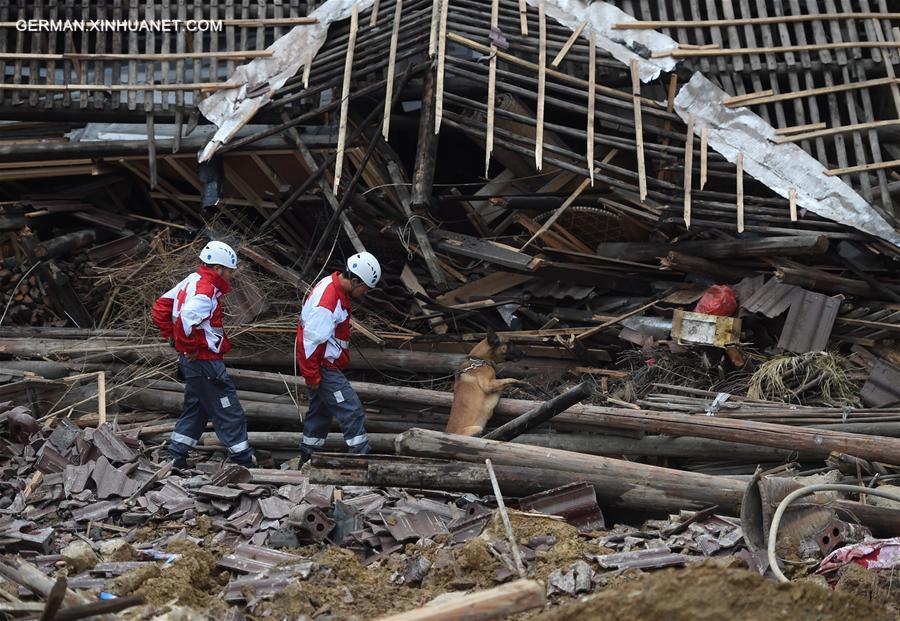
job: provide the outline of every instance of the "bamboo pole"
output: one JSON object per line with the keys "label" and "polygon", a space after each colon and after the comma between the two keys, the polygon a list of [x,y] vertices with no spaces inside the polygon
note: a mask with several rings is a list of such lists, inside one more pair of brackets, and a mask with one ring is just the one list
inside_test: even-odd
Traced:
{"label": "bamboo pole", "polygon": [[743,233],[744,229],[744,195],[743,172],[743,160],[744,156],[742,151],[738,151],[736,162],[737,170],[736,174],[737,194],[737,229],[739,233]]}
{"label": "bamboo pole", "polygon": [[723,103],[729,107],[759,105],[790,100],[800,98],[816,96],[887,85],[896,86],[900,80],[894,77],[890,77],[839,84],[784,93],[773,94],[771,90],[748,94],[725,99]]}
{"label": "bamboo pole", "polygon": [[447,28],[448,11],[450,0],[441,0],[441,5],[439,25],[438,44],[437,72],[436,79],[434,133],[439,134],[443,113],[443,102],[446,56]]}
{"label": "bamboo pole", "polygon": [[693,159],[694,125],[694,116],[690,114],[687,125],[685,150],[684,171],[684,220],[686,228],[690,229],[691,217],[691,192]]}
{"label": "bamboo pole", "polygon": [[335,164],[335,168],[333,184],[333,193],[337,195],[342,174],[346,137],[347,124],[349,111],[349,99],[354,51],[358,27],[358,5],[354,3],[352,8],[350,29],[344,69],[337,150],[337,158]]}
{"label": "bamboo pole", "polygon": [[86,54],[76,53],[53,54],[45,53],[0,53],[0,60],[12,61],[19,60],[50,61],[61,61],[66,60],[81,61],[169,61],[196,59],[244,59],[267,58],[272,56],[272,51],[266,50],[249,50],[243,51],[197,52],[160,54],[128,54],[90,53]]}
{"label": "bamboo pole", "polygon": [[707,180],[708,164],[708,127],[704,126],[701,130],[700,159],[700,184],[699,186],[701,190],[703,189]]}
{"label": "bamboo pole", "polygon": [[545,233],[584,190],[590,182],[590,179],[585,179],[567,199],[554,212],[540,228],[520,249],[521,252],[534,241]]}
{"label": "bamboo pole", "polygon": [[538,74],[537,107],[537,111],[535,143],[535,164],[538,171],[542,171],[543,156],[545,96],[546,84],[546,25],[544,4],[542,1],[539,5],[539,51]]}
{"label": "bamboo pole", "polygon": [[428,54],[430,58],[433,58],[437,50],[437,46],[438,30],[440,18],[440,13],[442,4],[442,0],[433,0],[432,4],[431,19],[431,26],[429,38],[429,43]]}
{"label": "bamboo pole", "polygon": [[587,165],[590,175],[590,181],[593,188],[594,182],[594,158],[595,116],[596,94],[595,90],[596,82],[596,50],[595,35],[593,27],[589,34],[589,58],[588,89],[587,96],[588,100],[587,121],[586,155]]}
{"label": "bamboo pole", "polygon": [[522,36],[528,36],[527,11],[527,7],[526,0],[518,0],[519,13],[520,23],[520,31]]}
{"label": "bamboo pole", "polygon": [[756,54],[781,54],[829,50],[850,49],[893,48],[900,48],[900,42],[856,41],[858,42],[847,42],[764,47],[727,48],[709,50],[693,49],[676,49],[653,52],[650,58],[686,58],[732,56]]}
{"label": "bamboo pole", "polygon": [[840,126],[824,129],[782,136],[777,136],[771,140],[776,144],[780,144],[808,140],[845,133],[874,129],[900,126],[900,119],[889,119],[887,120],[872,121],[849,125]]}
{"label": "bamboo pole", "polygon": [[512,530],[509,518],[496,475],[494,472],[490,459],[486,459],[485,463],[491,482],[494,494],[508,540],[511,552],[514,560],[515,566],[520,578],[524,579],[526,576],[525,568],[520,553],[518,543]]}
{"label": "bamboo pole", "polygon": [[883,169],[900,167],[900,159],[896,160],[882,162],[878,162],[835,169],[829,169],[824,173],[828,176],[836,176],[861,172],[866,172]]}
{"label": "bamboo pole", "polygon": [[380,619],[377,621],[488,621],[506,618],[513,614],[545,606],[545,587],[539,582],[532,580],[518,580],[486,590],[477,591],[439,603],[429,603],[422,607]]}
{"label": "bamboo pole", "polygon": [[396,67],[396,59],[402,8],[402,0],[396,0],[394,18],[391,37],[386,86],[385,100],[382,129],[382,134],[385,141],[387,141],[389,136],[390,118],[392,108],[391,104],[393,93],[393,85]]}
{"label": "bamboo pole", "polygon": [[587,24],[587,20],[583,20],[577,27],[570,36],[557,55],[551,63],[552,67],[557,68],[570,50],[579,36],[580,36]]}
{"label": "bamboo pole", "polygon": [[[487,116],[485,162],[485,178],[489,177],[489,168],[491,156],[493,151],[496,97],[497,49],[493,39],[491,39],[488,84]],[[491,11],[491,20],[490,25],[493,30],[498,28],[499,13],[499,0],[492,0]]]}
{"label": "bamboo pole", "polygon": [[681,28],[708,28],[751,25],[766,25],[816,21],[868,19],[893,20],[900,20],[900,13],[856,12],[841,12],[836,13],[789,15],[765,17],[726,19],[696,20],[669,20],[618,22],[613,25],[613,29],[621,29],[634,30],[638,29]]}
{"label": "bamboo pole", "polygon": [[640,201],[644,202],[647,195],[647,187],[645,163],[644,156],[643,133],[640,93],[640,80],[637,59],[632,59],[630,64],[632,87],[632,93],[634,112],[634,118],[636,137],[636,150]]}

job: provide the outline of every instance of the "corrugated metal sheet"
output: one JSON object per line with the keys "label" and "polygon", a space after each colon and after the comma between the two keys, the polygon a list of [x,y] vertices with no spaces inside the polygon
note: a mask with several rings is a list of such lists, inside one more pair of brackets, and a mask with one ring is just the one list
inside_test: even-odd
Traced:
{"label": "corrugated metal sheet", "polygon": [[543,279],[533,279],[533,280],[512,291],[521,291],[535,297],[561,300],[568,299],[579,301],[589,297],[594,291],[596,287]]}
{"label": "corrugated metal sheet", "polygon": [[781,283],[773,277],[746,300],[741,300],[741,307],[752,313],[760,313],[769,318],[773,318],[781,314],[789,308],[798,292],[803,290],[798,287]]}
{"label": "corrugated metal sheet", "polygon": [[869,407],[885,407],[900,403],[900,369],[883,360],[878,360],[861,390],[860,397],[864,404]]}
{"label": "corrugated metal sheet", "polygon": [[788,351],[796,353],[805,353],[825,350],[840,307],[840,301],[836,298],[821,294],[800,289],[793,301],[778,343],[779,347]]}

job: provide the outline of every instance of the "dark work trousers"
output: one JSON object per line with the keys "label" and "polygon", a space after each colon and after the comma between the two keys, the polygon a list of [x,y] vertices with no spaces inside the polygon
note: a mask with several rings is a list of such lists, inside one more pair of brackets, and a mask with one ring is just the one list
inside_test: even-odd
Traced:
{"label": "dark work trousers", "polygon": [[333,368],[320,367],[321,378],[319,389],[309,391],[309,408],[303,422],[303,435],[300,445],[303,461],[307,460],[312,453],[323,448],[334,416],[336,416],[350,453],[365,454],[371,451],[364,425],[365,417],[361,401],[342,372]]}
{"label": "dark work trousers", "polygon": [[252,466],[253,452],[248,441],[246,416],[237,396],[235,386],[228,376],[224,362],[220,360],[197,360],[191,363],[185,356],[179,356],[179,365],[185,384],[183,412],[176,423],[169,447],[170,456],[174,459],[183,459],[197,443],[208,421],[212,420],[214,430],[222,444],[227,448],[230,461],[247,466]]}

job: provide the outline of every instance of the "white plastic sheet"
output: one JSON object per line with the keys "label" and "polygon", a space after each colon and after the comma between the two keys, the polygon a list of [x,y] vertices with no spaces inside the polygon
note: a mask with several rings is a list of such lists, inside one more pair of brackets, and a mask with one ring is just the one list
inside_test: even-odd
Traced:
{"label": "white plastic sheet", "polygon": [[[259,109],[270,101],[273,94],[303,67],[307,62],[311,62],[325,41],[329,25],[334,22],[349,18],[354,3],[361,13],[373,4],[373,0],[327,0],[309,15],[317,19],[317,23],[296,26],[266,49],[272,51],[272,57],[258,58],[237,68],[227,81],[241,83],[242,87],[221,91],[217,91],[199,104],[199,109],[204,116],[218,127],[214,136],[197,157],[200,162],[209,160],[223,143],[227,142],[246,124],[250,121]],[[260,94],[253,97],[247,96],[264,85],[268,87]]]}

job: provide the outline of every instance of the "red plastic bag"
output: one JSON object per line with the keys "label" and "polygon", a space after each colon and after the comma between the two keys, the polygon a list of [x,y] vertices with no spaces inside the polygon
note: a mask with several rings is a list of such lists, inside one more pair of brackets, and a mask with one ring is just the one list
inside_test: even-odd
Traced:
{"label": "red plastic bag", "polygon": [[732,316],[737,310],[737,302],[735,294],[732,288],[726,285],[714,285],[707,290],[699,301],[694,310],[694,312],[720,316]]}

